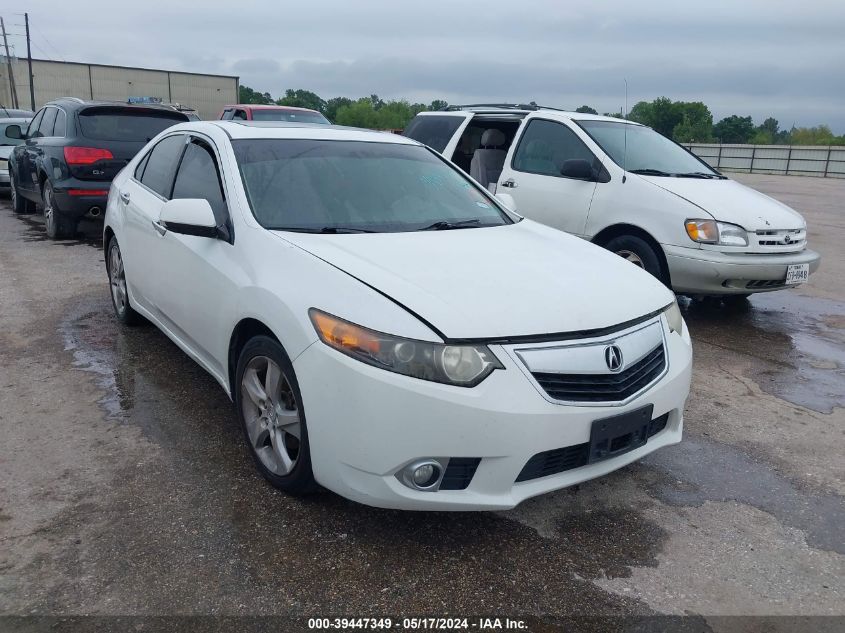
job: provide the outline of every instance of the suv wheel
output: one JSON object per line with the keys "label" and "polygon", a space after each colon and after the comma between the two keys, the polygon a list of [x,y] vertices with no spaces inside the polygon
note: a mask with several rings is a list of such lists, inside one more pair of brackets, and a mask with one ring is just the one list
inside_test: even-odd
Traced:
{"label": "suv wheel", "polygon": [[56,240],[69,238],[75,236],[77,225],[77,221],[63,214],[56,204],[53,188],[50,182],[46,181],[43,186],[42,193],[43,208],[45,220],[46,231],[49,238]]}
{"label": "suv wheel", "polygon": [[663,272],[659,258],[657,254],[647,241],[639,237],[630,235],[624,235],[613,238],[603,246],[637,266],[645,270],[665,284],[667,281]]}
{"label": "suv wheel", "polygon": [[277,341],[267,336],[256,336],[247,342],[239,356],[233,395],[246,440],[258,470],[272,485],[291,494],[300,495],[315,491],[317,487],[312,471],[307,429],[300,391],[292,365],[285,351]]}
{"label": "suv wheel", "polygon": [[110,292],[113,306],[117,319],[125,325],[132,326],[142,323],[144,319],[131,306],[129,301],[124,267],[121,252],[116,238],[112,237],[108,242],[106,264],[110,287]]}
{"label": "suv wheel", "polygon": [[34,210],[34,203],[33,203],[22,196],[18,193],[13,173],[10,171],[10,199],[14,212],[18,214],[23,214],[32,213]]}

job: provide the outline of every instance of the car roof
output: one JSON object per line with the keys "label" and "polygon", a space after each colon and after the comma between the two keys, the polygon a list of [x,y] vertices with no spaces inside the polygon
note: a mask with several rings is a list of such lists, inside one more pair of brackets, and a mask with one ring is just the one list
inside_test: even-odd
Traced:
{"label": "car roof", "polygon": [[168,130],[183,130],[208,131],[213,128],[221,128],[232,139],[305,139],[359,141],[413,145],[422,145],[412,139],[392,133],[351,127],[299,122],[214,120],[216,121],[197,121],[172,127]]}
{"label": "car roof", "polygon": [[456,107],[444,110],[422,112],[418,114],[427,116],[436,115],[446,116],[461,112],[471,112],[475,114],[488,115],[526,115],[535,113],[552,118],[571,120],[585,120],[604,121],[641,125],[636,122],[609,116],[574,112],[539,106],[535,107],[503,106],[488,106],[481,105],[475,106]]}
{"label": "car roof", "polygon": [[300,107],[265,104],[231,104],[223,106],[224,109],[229,108],[238,108],[256,110],[273,110],[296,111],[315,112],[319,113],[318,111],[313,109]]}
{"label": "car roof", "polygon": [[181,112],[168,105],[153,103],[129,103],[125,101],[93,100],[85,100],[75,97],[62,97],[51,100],[43,105],[55,105],[70,106],[77,109],[105,106],[112,107],[118,107],[130,109],[151,110],[182,113]]}

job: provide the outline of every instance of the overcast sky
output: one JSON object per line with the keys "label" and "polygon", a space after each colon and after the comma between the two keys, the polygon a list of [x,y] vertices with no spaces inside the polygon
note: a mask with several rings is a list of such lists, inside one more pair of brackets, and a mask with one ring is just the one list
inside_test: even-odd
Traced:
{"label": "overcast sky", "polygon": [[[77,0],[70,4],[41,0],[25,2],[30,13],[35,57],[238,75],[242,83],[277,97],[287,88],[309,88],[323,97],[376,95],[427,102],[440,97],[450,102],[531,101],[570,109],[586,103],[602,112],[619,110],[624,104],[624,78],[629,82],[629,105],[663,95],[675,99],[705,101],[717,119],[730,114],[751,115],[757,123],[772,115],[785,127],[828,123],[837,134],[845,133],[845,0],[624,1],[614,0],[567,2],[563,0],[471,1],[336,0],[263,2],[206,0],[199,9],[184,1],[146,0],[132,3]],[[4,8],[7,27],[23,20]],[[14,37],[17,55],[26,54],[22,39]],[[22,11],[23,2],[5,6]]]}

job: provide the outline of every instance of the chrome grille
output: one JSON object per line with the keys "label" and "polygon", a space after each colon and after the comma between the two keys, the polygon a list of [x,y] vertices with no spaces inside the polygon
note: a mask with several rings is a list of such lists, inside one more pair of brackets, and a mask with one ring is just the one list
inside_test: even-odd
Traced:
{"label": "chrome grille", "polygon": [[773,229],[771,230],[759,230],[753,233],[752,235],[756,243],[752,242],[751,246],[757,246],[759,250],[767,252],[777,252],[798,251],[802,250],[806,245],[806,229]]}

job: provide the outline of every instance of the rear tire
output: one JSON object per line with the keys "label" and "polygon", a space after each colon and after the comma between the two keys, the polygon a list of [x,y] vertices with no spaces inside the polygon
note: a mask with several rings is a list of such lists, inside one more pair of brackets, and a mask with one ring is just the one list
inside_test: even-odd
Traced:
{"label": "rear tire", "polygon": [[19,214],[29,214],[35,212],[35,204],[29,200],[20,195],[17,189],[13,173],[10,169],[10,199],[14,213]]}
{"label": "rear tire", "polygon": [[631,235],[622,235],[613,238],[606,243],[604,247],[648,272],[668,286],[659,257],[650,244],[645,240],[639,237]]}
{"label": "rear tire", "polygon": [[106,262],[113,308],[118,321],[127,326],[137,326],[146,320],[131,307],[129,300],[122,255],[116,238],[112,237],[106,246],[107,257]]}
{"label": "rear tire", "polygon": [[49,238],[55,240],[67,239],[75,236],[78,223],[76,219],[67,217],[57,206],[52,185],[49,181],[45,181],[42,190],[42,197],[46,231]]}
{"label": "rear tire", "polygon": [[240,353],[233,388],[233,397],[247,444],[257,468],[263,477],[275,487],[296,496],[312,493],[318,489],[312,470],[309,442],[301,394],[291,361],[281,345],[271,337],[261,335],[248,340]]}

